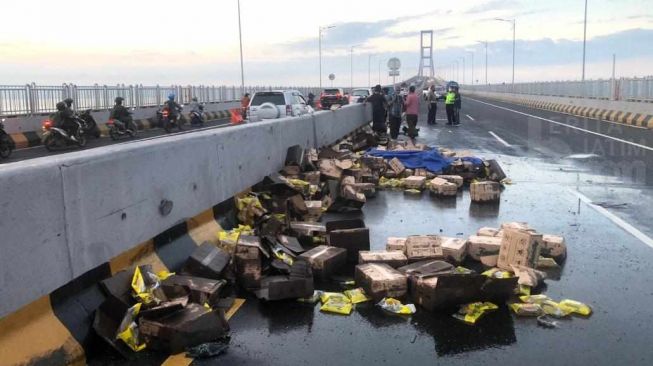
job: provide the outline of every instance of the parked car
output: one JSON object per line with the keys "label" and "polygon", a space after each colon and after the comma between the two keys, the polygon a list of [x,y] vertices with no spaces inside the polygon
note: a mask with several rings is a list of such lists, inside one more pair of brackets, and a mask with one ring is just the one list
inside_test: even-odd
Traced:
{"label": "parked car", "polygon": [[345,105],[349,103],[346,95],[343,90],[344,89],[338,88],[327,88],[322,91],[320,97],[320,101],[322,109],[329,109],[333,105]]}
{"label": "parked car", "polygon": [[255,92],[250,101],[247,113],[250,122],[260,121],[266,119],[273,119],[290,116],[300,116],[309,113],[310,110],[303,95],[298,90],[277,90],[275,91],[269,91]]}
{"label": "parked car", "polygon": [[349,103],[363,103],[371,94],[371,90],[369,89],[363,88],[359,88],[357,89],[353,89],[349,98]]}

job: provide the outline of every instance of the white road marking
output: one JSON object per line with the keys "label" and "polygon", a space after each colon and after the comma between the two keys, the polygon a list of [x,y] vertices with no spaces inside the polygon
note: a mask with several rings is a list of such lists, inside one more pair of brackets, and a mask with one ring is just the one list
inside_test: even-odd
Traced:
{"label": "white road marking", "polygon": [[649,151],[653,151],[653,147],[651,147],[626,140],[614,137],[596,132],[574,126],[552,120],[530,114],[518,111],[508,108],[474,99],[468,97],[467,99],[491,106],[501,109],[509,111],[526,116],[542,120],[551,123],[592,134],[623,143],[638,147]]}
{"label": "white road marking", "polygon": [[473,119],[469,114],[466,114],[466,118],[467,116],[470,120],[475,121],[474,117]]}
{"label": "white road marking", "polygon": [[591,199],[579,192],[575,190],[569,189],[570,192],[576,196],[583,202],[592,208],[596,211],[604,216],[628,233],[653,249],[653,240],[648,236],[633,226],[626,222],[603,207],[593,204]]}
{"label": "white road marking", "polygon": [[513,147],[503,139],[496,134],[492,131],[488,131],[490,135],[491,135],[498,141],[502,144],[507,147]]}

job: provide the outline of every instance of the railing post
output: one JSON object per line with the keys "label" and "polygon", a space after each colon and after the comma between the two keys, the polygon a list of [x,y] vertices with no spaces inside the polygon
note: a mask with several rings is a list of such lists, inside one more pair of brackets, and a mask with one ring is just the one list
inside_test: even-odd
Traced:
{"label": "railing post", "polygon": [[25,97],[26,97],[25,103],[26,101],[26,108],[29,112],[31,114],[36,114],[37,108],[37,104],[38,102],[37,97],[35,94],[35,83],[30,84],[32,85],[28,84],[25,87],[26,93]]}
{"label": "railing post", "polygon": [[161,106],[161,98],[160,87],[157,83],[155,90],[156,90],[156,100],[157,106]]}

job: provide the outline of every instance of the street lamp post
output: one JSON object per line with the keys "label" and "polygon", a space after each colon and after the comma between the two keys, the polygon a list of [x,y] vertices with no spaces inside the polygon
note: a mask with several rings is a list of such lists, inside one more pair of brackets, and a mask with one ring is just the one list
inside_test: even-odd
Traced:
{"label": "street lamp post", "polygon": [[245,89],[244,76],[244,67],[243,54],[242,39],[241,18],[240,4],[240,0],[238,0],[237,4],[238,6],[238,21],[239,33],[240,55],[241,77],[241,94],[244,93]]}
{"label": "street lamp post", "polygon": [[373,55],[374,54],[368,54],[368,87],[371,86],[371,59]]}
{"label": "street lamp post", "polygon": [[463,83],[462,83],[463,85],[466,84],[465,69],[466,69],[465,62],[465,56],[461,57],[462,61],[462,67]]}
{"label": "street lamp post", "polygon": [[471,83],[473,86],[475,81],[474,76],[474,52],[472,51],[467,51],[471,56]]}
{"label": "street lamp post", "polygon": [[496,20],[501,21],[512,23],[513,27],[513,39],[512,60],[512,89],[514,92],[515,72],[515,51],[516,29],[516,19],[510,19],[496,18]]}
{"label": "street lamp post", "polygon": [[389,59],[379,59],[378,66],[378,83],[381,84],[381,67],[382,63],[384,63]]}
{"label": "street lamp post", "polygon": [[350,47],[350,94],[353,89],[353,54],[354,48],[361,46],[359,43],[358,45],[354,45]]}
{"label": "street lamp post", "polygon": [[489,84],[488,83],[488,76],[487,72],[488,68],[488,52],[487,54],[488,46],[488,42],[486,41],[476,41],[483,44],[484,44],[485,48],[485,85]]}
{"label": "street lamp post", "polygon": [[581,77],[583,92],[583,96],[585,96],[585,74],[586,52],[586,41],[587,19],[587,8],[588,4],[587,0],[585,0],[584,15],[584,22],[583,43],[582,68],[582,77]]}
{"label": "street lamp post", "polygon": [[318,37],[319,41],[319,84],[320,91],[322,88],[322,32],[328,29],[336,27],[334,26],[320,26],[319,29],[319,33]]}

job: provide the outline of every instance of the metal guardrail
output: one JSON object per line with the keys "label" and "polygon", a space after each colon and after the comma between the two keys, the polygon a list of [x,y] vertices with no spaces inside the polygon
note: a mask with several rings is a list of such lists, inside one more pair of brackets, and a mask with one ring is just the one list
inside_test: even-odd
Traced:
{"label": "metal guardrail", "polygon": [[540,82],[518,83],[514,84],[514,89],[511,84],[464,85],[465,89],[476,91],[552,96],[596,99],[653,102],[653,76],[639,78],[602,79],[581,81],[562,81]]}
{"label": "metal guardrail", "polygon": [[177,101],[182,104],[189,103],[193,97],[197,97],[199,102],[205,103],[222,102],[239,100],[245,92],[251,93],[258,91],[285,89],[291,89],[298,90],[307,96],[309,92],[319,95],[318,89],[309,87],[267,86],[248,86],[244,88],[233,86],[166,86],[120,85],[110,86],[106,85],[80,86],[73,84],[65,84],[58,86],[45,86],[32,83],[23,86],[5,85],[0,85],[0,115],[6,116],[13,115],[26,115],[50,113],[56,111],[56,103],[68,97],[73,98],[75,110],[88,109],[98,110],[109,109],[113,107],[115,97],[120,96],[125,98],[124,104],[128,107],[145,107],[160,106],[165,102],[169,93],[174,92],[177,96]]}

